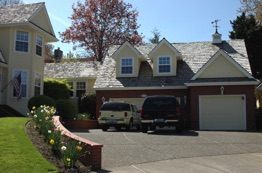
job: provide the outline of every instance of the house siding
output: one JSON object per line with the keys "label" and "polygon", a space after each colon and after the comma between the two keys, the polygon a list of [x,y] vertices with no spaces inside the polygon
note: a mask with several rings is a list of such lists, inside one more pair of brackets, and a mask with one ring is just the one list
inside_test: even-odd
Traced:
{"label": "house siding", "polygon": [[[253,130],[256,128],[255,117],[255,101],[254,90],[254,86],[223,86],[224,88],[224,95],[245,95],[246,97],[246,120],[247,130]],[[221,92],[220,87],[222,86],[207,86],[205,87],[190,87],[190,97],[191,103],[190,107],[191,113],[190,112],[191,122],[191,129],[198,130],[199,130],[199,96],[202,95],[221,95]]]}

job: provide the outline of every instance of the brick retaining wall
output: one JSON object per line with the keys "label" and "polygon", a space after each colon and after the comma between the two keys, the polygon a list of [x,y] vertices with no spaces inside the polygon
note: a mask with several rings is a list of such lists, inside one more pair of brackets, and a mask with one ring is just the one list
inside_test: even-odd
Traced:
{"label": "brick retaining wall", "polygon": [[84,148],[84,151],[86,150],[90,152],[84,152],[86,154],[79,159],[85,166],[89,166],[91,169],[92,170],[100,170],[102,166],[102,149],[103,145],[96,143],[80,137],[72,133],[64,127],[60,121],[60,117],[58,116],[53,116],[54,124],[57,128],[58,125],[62,131],[63,130],[64,131],[64,135],[68,137],[86,144],[87,147]]}

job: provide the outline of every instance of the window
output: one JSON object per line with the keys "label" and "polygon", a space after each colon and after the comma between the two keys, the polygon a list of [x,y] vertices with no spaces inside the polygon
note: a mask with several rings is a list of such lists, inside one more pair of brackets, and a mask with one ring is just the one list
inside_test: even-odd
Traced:
{"label": "window", "polygon": [[132,74],[133,72],[133,59],[131,58],[122,58],[121,61],[121,74]]}
{"label": "window", "polygon": [[84,82],[77,82],[76,85],[76,97],[79,97],[86,92],[86,83]]}
{"label": "window", "polygon": [[158,70],[159,73],[170,73],[171,71],[171,62],[170,57],[159,57],[158,62],[159,67]]}
{"label": "window", "polygon": [[28,52],[29,46],[29,33],[24,31],[17,31],[16,33],[16,37],[15,50],[17,51],[24,52]]}
{"label": "window", "polygon": [[34,89],[34,96],[36,96],[40,95],[41,91],[41,74],[37,73],[36,75],[35,73]]}
{"label": "window", "polygon": [[42,37],[41,37],[37,35],[36,40],[36,54],[40,56],[42,56],[42,51],[43,41]]}
{"label": "window", "polygon": [[[23,98],[27,96],[27,71],[19,70],[15,70],[13,73],[13,78],[18,76],[20,72],[21,74],[21,88],[22,86],[21,91],[21,97]],[[15,97],[16,97],[16,91],[14,87],[13,86],[13,91],[12,96]]]}
{"label": "window", "polygon": [[72,91],[74,91],[73,82],[68,82],[69,85],[71,90],[69,93],[70,97],[73,97],[74,96],[74,92]]}

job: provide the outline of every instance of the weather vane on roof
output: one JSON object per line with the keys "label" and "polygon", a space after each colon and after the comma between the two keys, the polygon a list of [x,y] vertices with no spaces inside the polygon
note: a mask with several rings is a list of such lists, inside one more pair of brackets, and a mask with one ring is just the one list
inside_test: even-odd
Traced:
{"label": "weather vane on roof", "polygon": [[219,26],[218,27],[218,22],[222,20],[215,19],[217,20],[214,21],[210,23],[215,25],[212,26],[216,28],[216,33],[218,33],[217,29]]}

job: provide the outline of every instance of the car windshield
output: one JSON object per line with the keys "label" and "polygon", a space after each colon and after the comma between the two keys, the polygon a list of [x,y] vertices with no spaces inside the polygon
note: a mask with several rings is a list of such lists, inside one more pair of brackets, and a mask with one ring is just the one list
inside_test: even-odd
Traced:
{"label": "car windshield", "polygon": [[119,103],[111,102],[111,103],[109,102],[107,103],[105,103],[101,108],[102,111],[130,111],[130,108],[129,104],[125,103]]}

